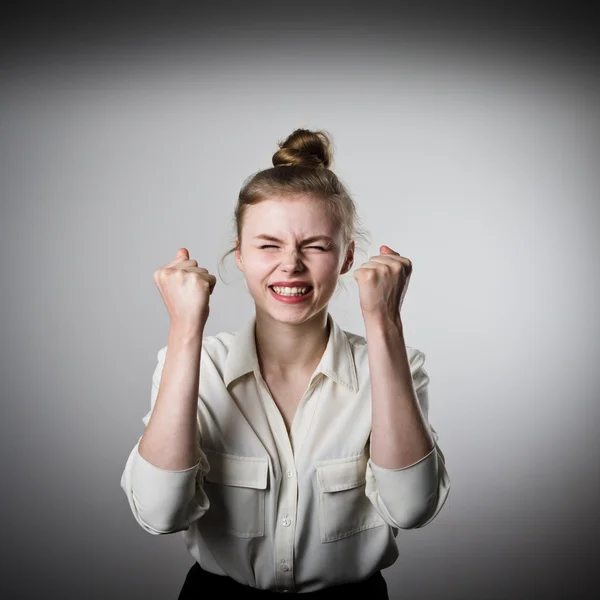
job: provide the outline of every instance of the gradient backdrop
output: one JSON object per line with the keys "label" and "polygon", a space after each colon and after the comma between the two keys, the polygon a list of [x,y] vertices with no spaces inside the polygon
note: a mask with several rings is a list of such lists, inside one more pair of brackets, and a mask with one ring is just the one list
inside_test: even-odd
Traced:
{"label": "gradient backdrop", "polygon": [[[596,21],[559,6],[493,3],[476,7],[422,4],[418,10],[370,1],[362,4],[293,2],[197,4],[193,11],[178,2],[141,6],[27,5],[4,14],[0,47],[0,221],[2,333],[2,582],[0,596],[9,599],[176,599],[192,561],[179,534],[154,538],[136,525],[119,483],[127,456],[142,432],[157,351],[167,342],[168,315],[151,276],[182,247],[213,273],[233,238],[232,217],[238,191],[247,175],[269,166],[277,143],[298,127],[328,129],[335,142],[334,169],[351,190],[372,240],[369,256],[384,242],[412,260],[415,268],[403,310],[407,344],[425,351],[430,378],[430,421],[438,431],[452,481],[451,495],[437,519],[424,529],[399,532],[400,558],[385,574],[392,599],[444,600],[592,598],[598,564],[599,446],[599,236],[600,80]],[[206,334],[237,330],[252,316],[253,303],[230,256],[212,297]],[[355,281],[349,273],[345,291],[332,301],[329,308],[345,329],[364,334]]]}

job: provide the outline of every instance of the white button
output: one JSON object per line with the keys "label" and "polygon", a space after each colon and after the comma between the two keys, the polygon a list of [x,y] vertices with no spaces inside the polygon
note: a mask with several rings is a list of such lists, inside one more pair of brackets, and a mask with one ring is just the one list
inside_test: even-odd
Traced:
{"label": "white button", "polygon": [[289,566],[285,565],[287,564],[282,564],[280,567],[281,570],[283,571],[287,571],[289,570]]}
{"label": "white button", "polygon": [[286,517],[282,520],[282,524],[287,527],[288,525],[289,527],[291,523],[291,519],[287,517]]}
{"label": "white button", "polygon": [[288,478],[292,478],[293,476],[293,472],[290,470],[287,471],[287,476]]}

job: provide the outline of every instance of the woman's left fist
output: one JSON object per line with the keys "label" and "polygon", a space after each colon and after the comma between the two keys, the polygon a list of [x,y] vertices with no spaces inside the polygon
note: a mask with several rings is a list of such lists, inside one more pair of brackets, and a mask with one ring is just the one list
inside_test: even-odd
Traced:
{"label": "woman's left fist", "polygon": [[412,272],[412,262],[387,246],[382,244],[379,256],[374,256],[354,272],[354,277],[358,284],[361,309],[364,317],[376,317],[385,319],[395,323],[400,323],[400,309],[406,293]]}

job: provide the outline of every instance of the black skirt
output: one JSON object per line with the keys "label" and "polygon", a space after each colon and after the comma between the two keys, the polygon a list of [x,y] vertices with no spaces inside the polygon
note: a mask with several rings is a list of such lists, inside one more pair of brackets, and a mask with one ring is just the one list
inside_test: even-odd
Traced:
{"label": "black skirt", "polygon": [[374,600],[389,600],[386,581],[379,570],[367,580],[330,587],[313,592],[301,593],[290,593],[262,590],[241,584],[229,577],[213,574],[201,568],[196,561],[189,571],[177,600],[203,600],[217,594],[224,599],[232,594],[234,598],[262,599],[269,598],[284,598],[291,595],[297,595],[312,600],[318,600],[338,598],[348,599],[356,595]]}

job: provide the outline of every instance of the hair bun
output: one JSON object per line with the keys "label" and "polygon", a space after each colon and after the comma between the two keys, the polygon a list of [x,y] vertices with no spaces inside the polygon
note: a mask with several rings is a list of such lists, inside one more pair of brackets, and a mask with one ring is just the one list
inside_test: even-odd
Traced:
{"label": "hair bun", "polygon": [[279,150],[274,153],[272,160],[274,166],[300,166],[312,168],[328,168],[332,162],[332,143],[329,135],[324,130],[314,131],[303,129],[297,129],[282,142],[278,142]]}

